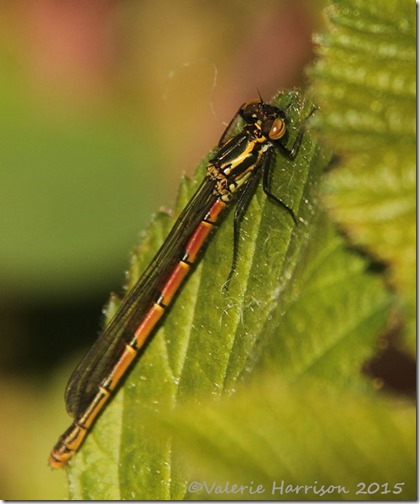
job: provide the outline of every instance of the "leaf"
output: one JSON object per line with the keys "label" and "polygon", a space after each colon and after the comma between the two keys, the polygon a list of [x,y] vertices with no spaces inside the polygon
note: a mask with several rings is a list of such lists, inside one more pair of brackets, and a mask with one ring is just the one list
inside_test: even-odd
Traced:
{"label": "leaf", "polygon": [[325,392],[322,382],[314,380],[310,384],[286,386],[269,375],[250,386],[241,387],[235,397],[203,405],[189,403],[168,417],[159,416],[151,428],[157,436],[166,430],[176,437],[184,463],[190,470],[187,499],[294,500],[412,500],[416,498],[416,414],[414,405],[403,404],[381,397],[334,391]]}
{"label": "leaf", "polygon": [[[172,418],[173,413],[185,411],[189,422],[193,422],[188,405],[192,401],[200,408],[211,400],[230,395],[253,374],[270,371],[271,375],[294,387],[297,381],[322,383],[320,398],[329,390],[365,391],[368,385],[359,378],[363,360],[374,352],[376,335],[386,326],[390,298],[378,277],[369,272],[369,261],[346,249],[344,240],[338,236],[319,207],[318,192],[322,173],[331,156],[319,146],[309,133],[305,133],[296,158],[292,161],[279,154],[273,167],[272,191],[294,209],[301,222],[296,226],[288,214],[270,201],[259,187],[241,224],[240,257],[228,291],[223,288],[231,268],[233,241],[233,212],[229,212],[162,324],[115,398],[101,417],[71,466],[70,477],[73,499],[183,499],[188,493],[188,476],[182,462],[184,447],[178,446],[177,431],[158,427]],[[132,261],[128,283],[132,284],[154,254],[174,220],[161,213],[145,236]],[[302,106],[296,93],[284,93],[274,101],[290,116],[290,145],[312,108],[309,101]],[[206,164],[204,160],[193,181],[183,180],[175,212],[184,207],[203,175]],[[258,404],[251,395],[242,414],[246,416],[252,410],[258,416]],[[290,417],[284,428],[290,429],[296,414],[284,405],[284,414]],[[247,454],[240,450],[231,457],[243,456],[243,464],[247,464]],[[223,436],[223,426],[219,424],[217,434]],[[252,447],[256,454],[260,448],[256,445]],[[306,412],[301,401],[301,414]],[[202,449],[211,451],[207,443]]]}
{"label": "leaf", "polygon": [[384,291],[381,277],[369,271],[369,261],[349,250],[344,240],[322,213],[313,228],[310,242],[300,258],[290,282],[290,301],[285,312],[282,304],[278,305],[267,325],[267,332],[279,335],[264,349],[263,369],[270,368],[288,382],[322,380],[325,388],[342,389],[350,388],[363,390],[370,387],[360,373],[362,364],[370,357],[377,344],[375,339],[386,324],[387,310],[390,304],[390,295]]}
{"label": "leaf", "polygon": [[[297,157],[293,162],[278,154],[270,188],[293,208],[303,221],[297,228],[288,214],[268,200],[260,187],[252,201],[241,226],[240,255],[236,271],[227,292],[223,289],[231,267],[233,239],[233,212],[229,213],[205,253],[205,259],[195,270],[177,298],[170,312],[125,382],[123,387],[97,423],[71,468],[72,497],[79,499],[107,499],[109,495],[123,499],[179,499],[185,494],[185,477],[174,463],[170,439],[152,439],[142,424],[140,413],[144,408],[157,411],[180,405],[188,398],[214,396],[233,391],[241,375],[251,371],[256,361],[255,348],[259,341],[270,336],[265,333],[265,323],[276,305],[283,297],[302,248],[307,241],[315,212],[316,195],[321,173],[329,159],[310,138],[309,134],[305,134]],[[128,283],[132,284],[151,258],[169,230],[174,219],[159,214],[133,259]],[[285,108],[290,119],[290,144],[311,108],[310,102],[302,108],[295,92],[279,96],[275,103]],[[204,160],[193,181],[183,180],[175,213],[184,207],[203,175],[206,164]],[[116,489],[109,494],[109,484]],[[93,474],[89,467],[95,467]]]}
{"label": "leaf", "polygon": [[404,344],[414,351],[415,339],[415,291],[416,179],[416,3],[409,0],[374,1],[366,2],[359,0],[338,0],[332,2],[328,12],[329,32],[317,38],[319,59],[309,73],[313,77],[312,93],[321,110],[316,119],[317,127],[338,155],[338,165],[327,178],[324,190],[324,198],[331,215],[354,243],[388,266],[388,279],[397,292],[405,319],[406,328]]}

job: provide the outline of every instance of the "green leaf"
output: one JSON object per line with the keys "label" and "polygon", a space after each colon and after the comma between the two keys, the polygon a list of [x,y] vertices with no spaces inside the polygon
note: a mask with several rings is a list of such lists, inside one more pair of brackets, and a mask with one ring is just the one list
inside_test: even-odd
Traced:
{"label": "green leaf", "polygon": [[[346,249],[343,239],[338,236],[319,207],[318,192],[322,174],[331,156],[317,144],[310,133],[305,133],[296,158],[292,161],[279,154],[273,167],[271,190],[294,209],[300,220],[297,226],[284,210],[270,201],[259,186],[241,224],[240,254],[236,271],[227,291],[223,288],[231,267],[233,243],[233,211],[229,212],[205,252],[204,256],[177,297],[169,313],[115,398],[98,421],[83,447],[71,465],[70,478],[73,499],[183,499],[188,493],[188,476],[181,461],[184,448],[180,448],[170,429],[154,429],[192,401],[197,405],[207,404],[210,400],[233,394],[241,382],[249,380],[251,372],[269,371],[286,383],[315,379],[322,383],[322,394],[329,389],[364,391],[367,385],[359,377],[363,360],[375,352],[375,336],[387,325],[389,298],[379,278],[369,272],[369,261]],[[145,236],[132,261],[128,283],[132,284],[144,269],[165,237],[174,219],[160,213]],[[308,102],[301,104],[295,92],[280,95],[274,102],[288,112],[290,146],[313,107]],[[183,179],[176,208],[176,214],[185,206],[205,172],[206,159],[199,168],[193,181]],[[247,413],[254,409],[253,395],[247,403]],[[195,413],[190,417],[187,409],[188,422],[193,421]],[[218,434],[223,435],[223,427],[219,426]],[[292,422],[285,422],[285,430]]]}
{"label": "green leaf", "polygon": [[406,344],[413,353],[415,342],[416,271],[415,266],[416,202],[416,6],[413,0],[368,1],[358,0],[338,0],[332,2],[328,11],[329,33],[317,37],[319,60],[311,70],[313,94],[321,109],[315,120],[322,135],[335,150],[339,164],[326,179],[324,199],[333,218],[357,246],[366,250],[378,260],[388,265],[387,276],[398,294],[405,319],[406,329]]}
{"label": "green leaf", "polygon": [[324,388],[344,388],[364,389],[369,385],[360,373],[362,363],[372,356],[377,336],[384,327],[387,307],[390,301],[389,295],[384,291],[381,278],[369,271],[369,264],[366,259],[348,250],[345,242],[322,213],[313,228],[310,242],[300,258],[290,282],[290,302],[285,313],[283,304],[279,304],[267,326],[267,332],[279,335],[273,338],[264,353],[264,366],[266,370],[271,363],[271,369],[289,382],[323,380]]}
{"label": "green leaf", "polygon": [[242,386],[235,397],[203,405],[190,403],[170,416],[155,418],[151,429],[157,436],[169,431],[176,438],[183,456],[183,463],[189,467],[190,477],[186,499],[295,500],[411,500],[416,498],[416,414],[414,405],[402,404],[371,395],[362,396],[349,392],[325,391],[322,383],[314,379],[311,384],[286,386],[268,375],[251,386]]}

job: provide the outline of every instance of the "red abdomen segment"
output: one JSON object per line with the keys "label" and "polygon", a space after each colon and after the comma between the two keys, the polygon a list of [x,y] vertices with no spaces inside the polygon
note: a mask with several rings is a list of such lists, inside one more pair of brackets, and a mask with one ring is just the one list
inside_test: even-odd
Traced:
{"label": "red abdomen segment", "polygon": [[92,425],[119,382],[124,375],[139,351],[171,302],[190,269],[192,264],[196,261],[197,255],[205,242],[220,214],[227,205],[219,198],[214,203],[205,217],[198,225],[185,246],[185,252],[183,257],[176,265],[163,287],[159,296],[147,312],[135,331],[132,339],[125,347],[119,359],[109,375],[104,379],[90,405],[80,417],[75,420],[59,439],[52,451],[49,458],[49,465],[55,469],[63,467],[79,448]]}

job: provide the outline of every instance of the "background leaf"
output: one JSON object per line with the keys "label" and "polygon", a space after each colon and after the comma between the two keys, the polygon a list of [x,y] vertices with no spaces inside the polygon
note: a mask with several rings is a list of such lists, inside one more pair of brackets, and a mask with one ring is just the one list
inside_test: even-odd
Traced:
{"label": "background leaf", "polygon": [[[177,439],[191,475],[187,499],[255,500],[410,500],[416,498],[416,459],[414,449],[416,435],[414,406],[367,394],[363,397],[351,392],[326,391],[319,380],[312,380],[312,384],[297,384],[286,386],[269,375],[250,386],[240,388],[236,396],[217,404],[198,405],[191,403],[185,408],[177,411],[169,421],[162,416],[158,420],[160,429],[167,428]],[[244,489],[234,492],[234,485]],[[154,430],[159,432],[155,423]]]}
{"label": "background leaf", "polygon": [[406,319],[405,344],[413,353],[415,342],[415,307],[416,145],[416,4],[410,0],[383,2],[377,1],[339,0],[332,2],[328,11],[329,33],[317,37],[320,58],[309,74],[315,79],[312,85],[315,99],[320,106],[317,122],[324,138],[333,145],[338,157],[339,168],[330,172],[325,185],[325,200],[335,221],[344,229],[354,244],[364,248],[374,257],[388,266],[388,278],[400,297],[400,304]]}

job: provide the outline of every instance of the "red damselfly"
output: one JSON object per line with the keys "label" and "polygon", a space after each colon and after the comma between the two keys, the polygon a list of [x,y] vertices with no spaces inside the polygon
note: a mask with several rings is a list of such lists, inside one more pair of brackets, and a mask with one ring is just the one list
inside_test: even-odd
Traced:
{"label": "red damselfly", "polygon": [[[169,234],[145,271],[126,295],[114,316],[70,377],[65,394],[66,407],[74,421],[60,438],[50,454],[49,463],[52,468],[62,468],[78,449],[115,389],[163,315],[192,266],[196,261],[197,255],[225,209],[234,199],[238,200],[234,215],[234,245],[232,266],[227,285],[235,268],[238,253],[239,233],[239,223],[261,178],[264,191],[270,200],[283,207],[297,224],[297,219],[292,209],[269,190],[269,174],[276,151],[289,158],[293,158],[297,152],[302,138],[303,130],[299,131],[291,149],[286,148],[287,128],[287,118],[286,111],[265,102],[260,98],[245,103],[230,122],[220,140],[216,153],[208,163],[206,176],[189,202],[179,216]],[[239,133],[232,134],[242,120],[243,125]]]}

